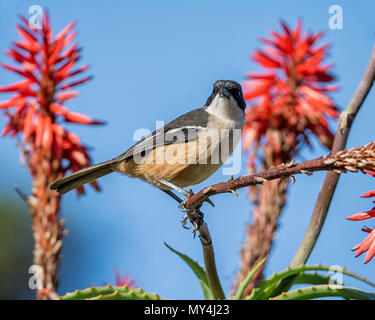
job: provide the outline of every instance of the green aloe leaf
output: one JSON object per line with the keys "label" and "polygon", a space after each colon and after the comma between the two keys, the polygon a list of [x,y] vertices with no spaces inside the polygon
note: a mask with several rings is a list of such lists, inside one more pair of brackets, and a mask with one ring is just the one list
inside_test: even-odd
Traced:
{"label": "green aloe leaf", "polygon": [[[250,300],[266,300],[270,298],[274,289],[280,280],[284,279],[284,278],[302,273],[306,271],[330,271],[331,267],[327,266],[317,265],[304,265],[299,267],[293,268],[289,268],[285,270],[278,273],[274,273],[271,277],[263,281],[258,288],[254,289],[250,295],[245,299]],[[365,283],[375,287],[375,284],[358,275],[343,268],[341,268],[342,273],[352,277]]]}
{"label": "green aloe leaf", "polygon": [[149,293],[144,291],[140,288],[136,289],[125,286],[115,286],[107,285],[103,287],[92,287],[85,289],[81,290],[77,290],[71,293],[67,293],[67,294],[58,298],[61,300],[88,300],[86,299],[95,300],[159,300],[161,299],[157,294],[153,293]]}
{"label": "green aloe leaf", "polygon": [[176,250],[171,247],[166,243],[164,243],[166,247],[176,254],[186,262],[193,271],[197,277],[201,286],[204,296],[206,300],[213,300],[214,298],[213,294],[208,282],[205,271],[204,270],[198,263],[186,255]]}
{"label": "green aloe leaf", "polygon": [[330,276],[327,276],[319,274],[315,272],[313,273],[309,273],[305,272],[300,274],[299,275],[293,283],[294,284],[305,284],[320,285],[329,284],[330,278]]}
{"label": "green aloe leaf", "polygon": [[275,300],[305,300],[326,297],[333,297],[331,296],[342,297],[347,299],[364,300],[375,300],[375,294],[368,292],[355,288],[333,285],[319,285],[315,286],[299,289],[283,293],[270,299]]}
{"label": "green aloe leaf", "polygon": [[249,284],[250,282],[258,271],[264,264],[267,258],[264,258],[251,270],[246,278],[241,282],[237,291],[233,297],[232,299],[235,300],[239,300],[242,298],[246,288]]}

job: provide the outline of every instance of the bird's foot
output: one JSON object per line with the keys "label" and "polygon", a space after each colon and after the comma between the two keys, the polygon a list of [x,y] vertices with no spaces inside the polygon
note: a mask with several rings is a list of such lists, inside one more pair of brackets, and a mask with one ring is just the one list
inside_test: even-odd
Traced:
{"label": "bird's foot", "polygon": [[188,197],[187,197],[179,203],[178,207],[182,212],[186,212],[190,211],[186,208],[186,204]]}
{"label": "bird's foot", "polygon": [[[192,209],[186,207],[187,201],[188,200],[190,196],[194,195],[194,194],[191,188],[185,197],[185,199],[180,202],[178,206],[181,211],[186,212],[192,211]],[[202,203],[199,203],[201,204],[195,206],[194,209],[195,210],[199,210],[202,205]]]}
{"label": "bird's foot", "polygon": [[195,213],[187,213],[181,220],[182,226],[186,229],[191,229],[185,225],[189,219],[193,226],[193,233],[195,238],[195,236],[197,231],[198,231],[202,224],[204,220],[204,214],[198,209],[193,212]]}
{"label": "bird's foot", "polygon": [[[161,179],[157,181],[159,182],[159,183],[164,185],[171,189],[176,191],[182,195],[185,196],[185,199],[181,201],[177,196],[170,192],[170,190],[162,190],[171,196],[177,201],[179,202],[179,209],[184,212],[188,212],[189,209],[186,208],[187,199],[194,194],[191,188],[189,191],[188,191],[173,184],[168,181]],[[213,202],[212,202],[210,198],[207,198],[203,200],[203,202],[207,202],[213,207],[215,206]],[[194,208],[199,209],[200,208],[202,204],[199,204]]]}
{"label": "bird's foot", "polygon": [[199,203],[194,205],[191,209],[186,207],[186,203],[190,196],[194,195],[194,194],[191,188],[189,191],[187,191],[167,181],[163,180],[159,180],[159,183],[164,185],[176,191],[185,196],[184,200],[182,200],[170,190],[161,189],[166,193],[180,203],[178,206],[180,210],[186,213],[181,220],[182,227],[186,229],[191,229],[186,226],[188,219],[192,223],[193,227],[193,231],[194,237],[204,221],[204,214],[200,211],[201,205],[202,207],[203,202],[208,202],[214,207],[213,202],[208,198]]}
{"label": "bird's foot", "polygon": [[188,200],[189,196],[190,195],[186,196],[184,200],[183,200],[179,203],[178,208],[183,212],[189,212],[189,209],[186,208],[187,198]]}

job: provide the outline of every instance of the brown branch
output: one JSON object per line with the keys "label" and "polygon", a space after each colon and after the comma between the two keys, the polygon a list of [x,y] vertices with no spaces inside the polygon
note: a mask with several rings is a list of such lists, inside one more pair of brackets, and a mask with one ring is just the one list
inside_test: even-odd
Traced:
{"label": "brown branch", "polygon": [[186,201],[185,207],[192,211],[199,206],[211,196],[223,193],[232,193],[238,189],[263,183],[263,182],[281,178],[288,178],[298,174],[306,174],[310,175],[316,171],[333,171],[337,173],[344,173],[348,171],[354,172],[367,170],[371,171],[375,171],[375,141],[361,147],[356,147],[347,151],[343,150],[333,155],[329,155],[311,160],[306,161],[295,164],[291,163],[279,165],[263,171],[257,174],[240,176],[236,179],[231,179],[225,182],[218,183],[202,189],[198,193],[190,195]]}

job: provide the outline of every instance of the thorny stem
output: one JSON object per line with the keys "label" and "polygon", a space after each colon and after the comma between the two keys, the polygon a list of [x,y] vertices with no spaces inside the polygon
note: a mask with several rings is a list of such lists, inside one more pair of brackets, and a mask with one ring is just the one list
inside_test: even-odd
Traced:
{"label": "thorny stem", "polygon": [[[327,215],[335,189],[339,180],[340,174],[335,172],[328,172],[326,176],[317,199],[308,228],[300,245],[290,265],[293,268],[305,264],[311,253],[319,236]],[[353,122],[368,94],[372,86],[375,79],[375,46],[374,46],[370,60],[364,75],[359,84],[353,96],[346,109],[341,113],[338,127],[334,139],[332,149],[332,153],[336,153],[341,150],[345,149],[350,130]],[[295,277],[284,279],[279,285],[274,293],[281,292],[289,289]]]}
{"label": "thorny stem", "polygon": [[[269,181],[281,178],[292,178],[294,183],[294,175],[299,174],[305,174],[310,175],[316,171],[336,171],[342,173],[349,171],[355,171],[367,169],[371,171],[375,171],[375,164],[372,160],[371,155],[374,151],[375,147],[375,141],[364,146],[353,148],[345,152],[341,151],[335,154],[322,157],[294,164],[293,163],[283,164],[264,170],[261,173],[244,175],[234,179],[212,185],[205,188],[195,194],[191,194],[186,200],[185,207],[191,210],[200,207],[203,202],[207,200],[211,196],[223,193],[233,193],[237,194],[235,190],[246,187],[264,183],[265,181]],[[366,161],[366,165],[357,165],[352,163],[357,157],[361,157]]]}
{"label": "thorny stem", "polygon": [[60,173],[47,168],[52,168],[52,160],[48,155],[44,154],[43,150],[37,149],[30,156],[27,161],[33,177],[33,185],[32,192],[28,197],[28,204],[33,223],[33,230],[35,243],[33,252],[34,264],[40,266],[42,270],[42,279],[41,277],[42,289],[37,289],[37,299],[54,299],[57,297],[56,292],[58,284],[58,270],[62,245],[64,222],[60,219],[59,212],[61,195],[55,192],[47,192],[48,185],[53,181],[61,177]]}

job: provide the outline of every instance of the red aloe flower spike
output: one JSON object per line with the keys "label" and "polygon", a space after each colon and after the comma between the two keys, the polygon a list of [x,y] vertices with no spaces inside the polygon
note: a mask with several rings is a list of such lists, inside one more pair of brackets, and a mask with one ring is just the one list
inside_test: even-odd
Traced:
{"label": "red aloe flower spike", "polygon": [[[248,165],[251,173],[289,162],[298,155],[301,146],[305,145],[310,146],[310,136],[316,136],[322,144],[330,148],[333,140],[333,135],[328,124],[327,118],[338,118],[339,115],[333,101],[327,94],[337,88],[329,84],[336,78],[330,72],[331,66],[324,63],[328,46],[317,44],[318,39],[322,37],[322,33],[314,34],[304,33],[302,29],[302,21],[298,19],[297,26],[293,29],[289,27],[282,21],[280,31],[272,31],[270,37],[260,39],[264,46],[252,55],[252,59],[258,64],[263,71],[249,74],[243,84],[244,97],[249,106],[246,111],[246,121],[243,132],[243,147],[248,153],[249,158]],[[242,261],[235,285],[237,289],[242,281],[261,259],[267,256],[272,247],[272,241],[278,225],[278,220],[286,202],[288,185],[286,179],[265,182],[262,186],[250,188],[250,198],[254,205],[252,224],[246,227],[246,236],[242,250]],[[261,280],[262,273],[259,273],[245,291],[245,296],[251,292],[251,288]]]}
{"label": "red aloe flower spike", "polygon": [[[68,44],[73,40],[75,33],[71,31],[76,23],[71,23],[65,28],[53,39],[51,30],[49,28],[49,18],[47,12],[42,30],[31,30],[25,22],[25,26],[17,25],[17,30],[23,40],[14,44],[18,48],[20,43],[24,53],[18,53],[15,48],[9,50],[10,56],[21,67],[17,67],[7,64],[2,64],[7,70],[17,73],[26,79],[10,85],[0,87],[0,92],[12,92],[16,93],[9,99],[0,103],[0,109],[6,109],[23,105],[24,112],[20,113],[8,114],[10,122],[2,134],[12,133],[13,136],[22,131],[25,141],[30,138],[34,139],[35,146],[48,146],[54,142],[54,131],[50,129],[52,124],[61,117],[66,121],[84,124],[102,124],[103,122],[94,120],[88,117],[75,112],[69,112],[67,108],[63,106],[56,108],[54,101],[65,102],[78,95],[78,92],[64,91],[70,87],[77,86],[88,81],[92,77],[85,77],[64,85],[66,79],[74,77],[88,69],[87,64],[72,71],[79,57],[79,50],[76,43],[67,48]],[[62,66],[56,67],[62,60],[68,60]],[[46,112],[51,114],[46,117],[41,114]],[[39,77],[33,70],[40,71]],[[25,68],[26,61],[31,67]],[[56,86],[61,83],[60,89]],[[48,98],[44,98],[54,96],[54,99]],[[51,122],[46,119],[51,117]],[[25,18],[21,18],[24,23]]]}
{"label": "red aloe flower spike", "polygon": [[[298,20],[296,29],[292,30],[283,22],[281,22],[282,32],[271,32],[272,39],[261,39],[267,46],[262,50],[258,50],[252,55],[253,59],[266,69],[264,73],[251,73],[247,75],[248,80],[243,83],[245,100],[252,102],[247,112],[247,122],[244,129],[244,137],[247,141],[246,149],[257,143],[265,144],[266,131],[270,128],[286,131],[286,135],[295,137],[294,141],[290,141],[290,147],[283,146],[287,155],[296,145],[297,141],[306,141],[306,134],[313,133],[328,147],[331,143],[333,137],[325,117],[338,118],[339,114],[333,102],[326,94],[338,88],[329,84],[335,77],[329,73],[331,66],[322,64],[327,52],[328,45],[315,46],[315,44],[323,34],[302,34],[302,21]],[[305,139],[299,139],[302,134]],[[252,130],[256,125],[257,131]],[[246,138],[248,134],[252,137]]]}
{"label": "red aloe flower spike", "polygon": [[[5,117],[9,120],[2,132],[3,136],[8,135],[12,136],[19,135],[23,142],[21,146],[23,154],[33,179],[33,185],[31,197],[36,200],[29,206],[33,220],[35,244],[34,257],[34,264],[41,266],[44,275],[43,282],[43,289],[38,290],[38,298],[54,297],[57,284],[57,271],[63,231],[63,224],[58,215],[61,196],[55,192],[48,192],[48,185],[57,179],[62,177],[67,171],[75,171],[92,164],[87,149],[81,142],[78,137],[72,134],[62,127],[59,123],[68,122],[95,125],[104,123],[70,110],[63,104],[78,95],[77,91],[65,90],[71,87],[75,87],[88,81],[92,77],[79,76],[88,69],[88,65],[77,66],[81,51],[74,42],[76,32],[72,30],[76,23],[71,23],[54,37],[50,28],[49,17],[47,11],[43,20],[43,28],[34,30],[29,28],[27,20],[21,16],[22,24],[16,27],[21,39],[14,43],[11,49],[7,51],[7,55],[13,60],[14,65],[2,63],[4,68],[24,78],[10,85],[0,86],[0,92],[11,93],[11,97],[4,101],[0,101],[0,110],[5,110]],[[99,185],[95,181],[90,184],[94,189],[99,190]],[[77,192],[82,195],[84,191],[82,186]]]}

